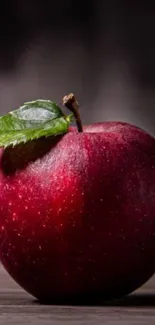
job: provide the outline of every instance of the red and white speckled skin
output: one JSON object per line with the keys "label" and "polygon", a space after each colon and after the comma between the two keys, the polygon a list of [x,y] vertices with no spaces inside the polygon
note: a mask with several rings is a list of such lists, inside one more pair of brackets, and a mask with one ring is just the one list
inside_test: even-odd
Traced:
{"label": "red and white speckled skin", "polygon": [[87,297],[91,300],[101,297],[105,299],[116,298],[132,291],[145,282],[155,272],[155,140],[145,132],[129,124],[116,122],[106,122],[92,125],[84,128],[84,133],[73,132],[54,138],[41,139],[22,145],[4,150],[1,149],[0,164],[0,254],[3,265],[13,278],[26,290],[34,296],[41,299],[52,299],[60,302],[60,298],[71,299],[79,297],[80,301]]}

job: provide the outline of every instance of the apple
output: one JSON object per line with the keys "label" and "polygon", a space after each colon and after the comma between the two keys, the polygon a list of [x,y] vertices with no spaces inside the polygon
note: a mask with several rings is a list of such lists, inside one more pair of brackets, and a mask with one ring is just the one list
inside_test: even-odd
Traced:
{"label": "apple", "polygon": [[138,127],[128,123],[111,121],[82,126],[74,97],[65,97],[64,104],[73,111],[77,122],[78,130],[72,127],[68,133],[55,137],[41,138],[37,140],[5,149],[1,148],[0,160],[0,258],[5,268],[15,281],[28,292],[39,300],[55,302],[85,302],[116,299],[132,292],[148,280],[155,273],[155,259],[154,255],[155,245],[155,139],[145,131]]}

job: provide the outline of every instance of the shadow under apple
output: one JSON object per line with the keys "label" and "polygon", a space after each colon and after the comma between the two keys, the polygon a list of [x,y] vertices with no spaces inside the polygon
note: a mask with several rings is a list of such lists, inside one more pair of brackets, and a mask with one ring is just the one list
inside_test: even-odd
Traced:
{"label": "shadow under apple", "polygon": [[102,306],[102,307],[106,306],[113,307],[131,307],[135,308],[140,307],[138,308],[149,307],[155,307],[155,294],[153,293],[148,293],[144,294],[138,293],[133,293],[122,298],[108,301],[103,301],[101,297],[91,300],[89,296],[83,300],[80,296],[78,300],[77,296],[76,299],[68,300],[66,301],[65,299],[57,301],[56,300],[52,301],[48,300],[33,300],[32,304],[47,305],[57,305],[66,306],[64,305],[73,306],[85,306],[98,307]]}

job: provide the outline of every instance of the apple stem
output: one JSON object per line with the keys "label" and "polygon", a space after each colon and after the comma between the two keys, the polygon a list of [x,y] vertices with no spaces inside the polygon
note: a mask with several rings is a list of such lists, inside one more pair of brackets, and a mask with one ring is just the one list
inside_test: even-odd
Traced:
{"label": "apple stem", "polygon": [[63,101],[63,105],[65,105],[74,115],[76,122],[78,130],[78,132],[83,132],[82,122],[81,119],[79,111],[79,107],[78,102],[77,102],[73,93],[69,93],[71,94],[64,96]]}

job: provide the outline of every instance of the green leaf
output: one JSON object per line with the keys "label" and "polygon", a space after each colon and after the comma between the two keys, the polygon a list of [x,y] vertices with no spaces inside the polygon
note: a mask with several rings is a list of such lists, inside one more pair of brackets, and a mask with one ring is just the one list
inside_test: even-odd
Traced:
{"label": "green leaf", "polygon": [[26,103],[18,109],[10,112],[6,115],[0,117],[0,131],[3,130],[3,131],[8,130],[19,130],[27,128],[31,128],[35,127],[39,127],[43,123],[53,119],[65,116],[62,112],[60,108],[53,102],[49,100],[35,100],[37,101],[28,102]]}
{"label": "green leaf", "polygon": [[37,101],[28,102],[18,109],[10,112],[4,116],[0,117],[0,147],[7,147],[11,145],[15,146],[15,145],[39,138],[43,136],[47,137],[53,135],[59,135],[67,132],[72,118],[72,115],[65,116],[61,110],[54,102],[47,100],[35,100]]}

